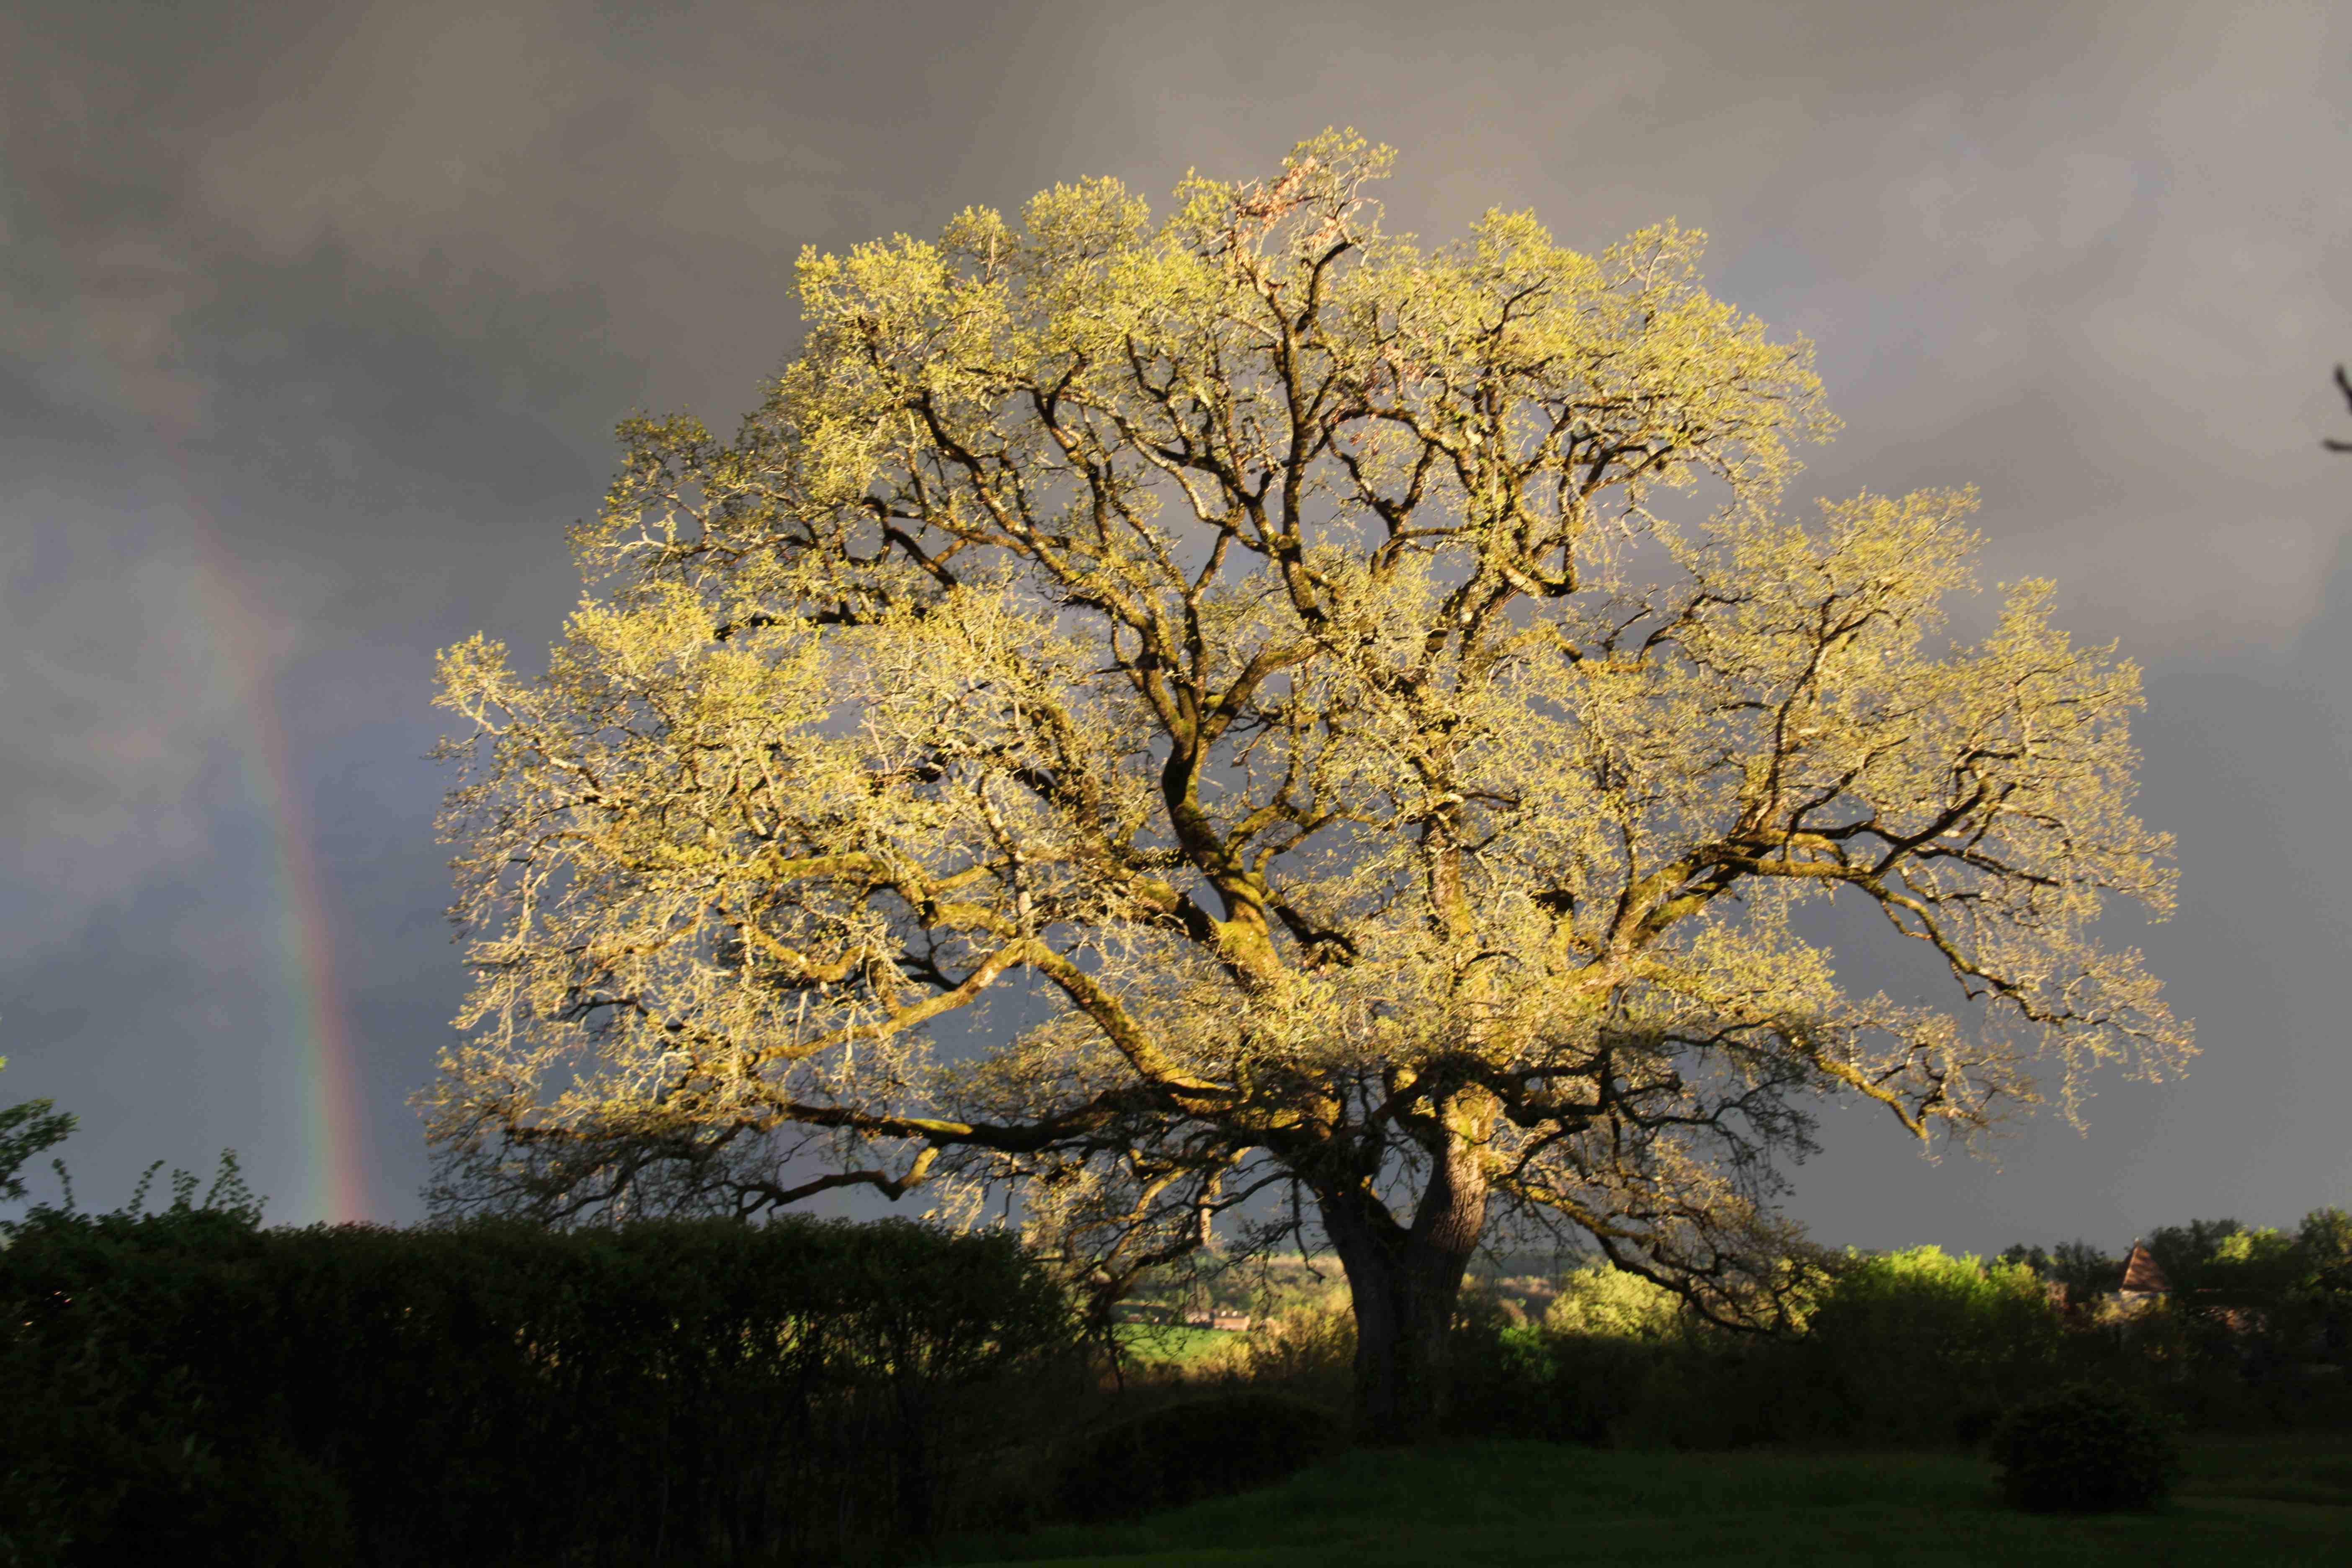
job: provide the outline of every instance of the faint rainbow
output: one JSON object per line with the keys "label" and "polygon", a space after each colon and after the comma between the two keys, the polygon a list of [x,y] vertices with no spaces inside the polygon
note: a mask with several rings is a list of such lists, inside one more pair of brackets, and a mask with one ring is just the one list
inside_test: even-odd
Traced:
{"label": "faint rainbow", "polygon": [[246,731],[239,751],[245,792],[267,826],[267,906],[283,1006],[279,1020],[302,1075],[300,1141],[305,1185],[303,1217],[339,1223],[367,1219],[372,1197],[353,1045],[334,962],[335,911],[320,868],[315,830],[297,773],[256,602],[260,597],[211,522],[171,431],[163,443],[177,468],[195,558],[191,594]]}

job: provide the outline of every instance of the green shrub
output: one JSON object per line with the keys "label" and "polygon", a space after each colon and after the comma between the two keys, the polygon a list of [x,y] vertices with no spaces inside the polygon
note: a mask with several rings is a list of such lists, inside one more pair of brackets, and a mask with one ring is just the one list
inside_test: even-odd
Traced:
{"label": "green shrub", "polygon": [[1849,1259],[1811,1316],[1802,1342],[1806,1347],[1791,1414],[1805,1436],[1860,1441],[1947,1442],[1980,1433],[2001,1408],[2058,1381],[2066,1367],[2067,1331],[2062,1316],[2030,1268],[1946,1254],[1933,1246]]}
{"label": "green shrub", "polygon": [[1467,1437],[1533,1437],[1549,1441],[1599,1445],[1612,1441],[1623,1431],[1654,1371],[1675,1349],[1657,1342],[1595,1333],[1559,1332],[1534,1326],[1509,1326],[1496,1331],[1467,1331],[1456,1336],[1449,1427],[1453,1436]]}
{"label": "green shrub", "polygon": [[2005,1405],[2055,1382],[2075,1355],[2064,1322],[2029,1268],[1948,1255],[1931,1246],[1883,1256],[1850,1256],[1784,1331],[1732,1333],[1694,1317],[1673,1292],[1604,1265],[1570,1272],[1538,1329],[1467,1323],[1456,1338],[1456,1429],[1460,1434],[1654,1447],[1726,1448],[1777,1442],[1970,1442],[1980,1440]]}
{"label": "green shrub", "polygon": [[2033,1511],[2082,1511],[2153,1510],[2163,1506],[2182,1469],[2178,1445],[2167,1422],[2137,1399],[2114,1389],[2079,1383],[2017,1408],[2001,1420],[1994,1433],[1990,1451],[2002,1468],[2001,1490],[2012,1505]]}
{"label": "green shrub", "polygon": [[1593,1261],[1568,1273],[1544,1315],[1543,1327],[1554,1334],[1641,1342],[1662,1342],[1675,1335],[1683,1325],[1683,1300],[1673,1292],[1636,1274],[1617,1268],[1604,1261]]}
{"label": "green shrub", "polygon": [[1236,1371],[1249,1384],[1261,1390],[1273,1389],[1309,1402],[1341,1406],[1352,1396],[1356,1331],[1352,1310],[1343,1305],[1335,1307],[1301,1307],[1254,1327],[1244,1338]]}
{"label": "green shrub", "polygon": [[1258,1393],[1238,1393],[1171,1405],[1080,1436],[1068,1444],[1054,1481],[1053,1509],[1062,1518],[1087,1522],[1126,1518],[1273,1484],[1339,1450],[1344,1441],[1339,1421],[1314,1405]]}

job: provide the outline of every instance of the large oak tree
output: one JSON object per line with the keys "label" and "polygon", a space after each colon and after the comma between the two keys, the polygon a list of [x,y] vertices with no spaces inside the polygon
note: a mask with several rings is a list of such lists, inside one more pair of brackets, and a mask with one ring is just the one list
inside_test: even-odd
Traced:
{"label": "large oak tree", "polygon": [[[1968,495],[1860,496],[1792,521],[1779,509],[1793,442],[1831,432],[1809,353],[1702,290],[1696,235],[1664,226],[1593,257],[1559,247],[1530,216],[1496,212],[1442,249],[1382,233],[1366,190],[1388,155],[1327,133],[1260,184],[1187,180],[1165,220],[1108,180],[1049,190],[1014,222],[972,209],[930,243],[901,237],[799,264],[807,342],[731,441],[687,418],[635,420],[601,520],[576,531],[591,589],[541,676],[478,638],[445,654],[443,701],[472,722],[448,813],[476,989],[427,1109],[449,1203],[519,1205],[555,1218],[687,1206],[752,1214],[836,1188],[1018,1193],[1024,1223],[1108,1290],[1245,1219],[1297,1222],[1337,1252],[1353,1291],[1364,1429],[1409,1436],[1443,1404],[1444,1343],[1466,1261],[1493,1221],[1553,1221],[1726,1318],[1769,1289],[1773,1173],[1825,1096],[1874,1100],[1918,1137],[1971,1129],[2102,1062],[2159,1073],[2190,1048],[2137,955],[2099,940],[2110,897],[2168,908],[2168,844],[2133,816],[2135,668],[2053,628],[2046,584],[2013,587],[1979,641],[1952,644],[1941,606],[1971,582]],[[1941,1002],[1896,998],[1834,972],[1822,935],[1848,904],[1950,983]]]}

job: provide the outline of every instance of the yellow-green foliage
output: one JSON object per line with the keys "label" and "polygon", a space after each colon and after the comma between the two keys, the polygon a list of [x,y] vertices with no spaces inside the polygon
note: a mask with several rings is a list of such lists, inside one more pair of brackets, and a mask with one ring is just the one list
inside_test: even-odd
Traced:
{"label": "yellow-green foliage", "polygon": [[1815,1312],[1812,1326],[1818,1333],[1882,1336],[1891,1344],[1934,1344],[1940,1358],[1954,1362],[1998,1356],[2053,1335],[2058,1322],[2042,1279],[2025,1264],[1988,1262],[1969,1254],[1951,1255],[1932,1245],[1874,1255],[1852,1254]]}
{"label": "yellow-green foliage", "polygon": [[1542,1327],[1552,1332],[1646,1341],[1663,1340],[1675,1332],[1684,1319],[1682,1297],[1645,1279],[1596,1261],[1571,1272],[1562,1279],[1560,1291],[1545,1312]]}
{"label": "yellow-green foliage", "polygon": [[[1328,132],[1259,183],[1188,179],[1164,218],[1110,180],[1055,187],[1026,207],[800,261],[806,346],[731,439],[687,418],[633,419],[604,513],[576,534],[590,590],[541,677],[478,637],[444,655],[441,700],[466,726],[446,749],[470,769],[446,810],[475,986],[426,1109],[458,1202],[759,1210],[845,1184],[926,1195],[951,1218],[988,1183],[1024,1183],[1033,1234],[1105,1281],[1198,1244],[1232,1204],[1284,1182],[1387,1247],[1395,1176],[1441,1169],[1456,1246],[1493,1199],[1544,1209],[1736,1310],[1775,1241],[1730,1170],[1800,1137],[1814,1096],[1867,1099],[1925,1140],[2112,1062],[2157,1074],[2189,1049],[2137,954],[2097,940],[2114,900],[2168,907],[2168,843],[2131,814],[2137,669],[2053,626],[2049,584],[2018,584],[1981,641],[1948,644],[1943,605],[1974,584],[1969,492],[1855,497],[1793,516],[1780,509],[1797,444],[1832,432],[1811,353],[1705,290],[1698,233],[1663,224],[1592,254],[1562,247],[1531,215],[1497,212],[1435,247],[1383,231],[1369,192],[1390,154]],[[1834,897],[1951,973],[1941,1004],[1877,994],[1842,977],[1797,910]]]}

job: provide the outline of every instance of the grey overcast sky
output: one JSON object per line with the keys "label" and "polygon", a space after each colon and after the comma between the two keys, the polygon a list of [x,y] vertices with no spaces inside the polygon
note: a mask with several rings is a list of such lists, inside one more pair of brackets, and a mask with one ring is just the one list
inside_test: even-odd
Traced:
{"label": "grey overcast sky", "polygon": [[[0,17],[0,1103],[47,1095],[82,1118],[68,1152],[84,1202],[118,1203],[150,1159],[202,1167],[232,1144],[283,1222],[329,1214],[339,1158],[373,1218],[415,1217],[425,1155],[405,1097],[428,1076],[462,986],[446,925],[428,677],[434,650],[475,629],[542,647],[576,590],[561,531],[598,503],[614,419],[635,408],[691,411],[729,426],[795,343],[791,261],[1097,173],[1160,197],[1186,170],[1252,175],[1325,124],[1351,124],[1403,153],[1387,198],[1391,226],[1442,238],[1492,205],[1530,208],[1580,248],[1669,216],[1712,234],[1711,284],[1779,329],[1811,335],[1845,435],[1814,455],[1800,492],[1979,484],[1993,578],[2055,576],[2068,623],[2147,665],[2145,815],[2180,837],[2182,911],[2144,942],[2204,1047],[2185,1081],[2099,1086],[2084,1136],[2049,1115],[2011,1129],[1990,1163],[1924,1160],[1860,1112],[1833,1114],[1790,1205],[1825,1242],[1973,1247],[2084,1236],[2111,1247],[2193,1214],[2275,1223],[2352,1196],[2351,955],[2352,460],[2320,448],[2352,425],[2327,376],[2352,343],[2352,8],[2339,4],[1344,4],[539,5],[503,0],[342,5],[30,0]],[[349,1052],[355,1138],[341,1148],[320,1050]]]}

